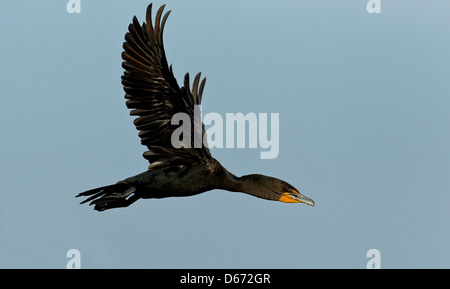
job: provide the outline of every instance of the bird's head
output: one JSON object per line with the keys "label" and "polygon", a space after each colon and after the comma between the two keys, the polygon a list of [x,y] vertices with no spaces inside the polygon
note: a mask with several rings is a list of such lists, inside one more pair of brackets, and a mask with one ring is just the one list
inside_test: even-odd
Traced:
{"label": "bird's head", "polygon": [[243,185],[242,190],[243,192],[265,199],[278,201],[286,203],[304,203],[311,206],[314,206],[314,201],[311,199],[301,194],[298,189],[284,181],[279,179],[262,175],[256,174],[251,175],[243,176],[239,178]]}

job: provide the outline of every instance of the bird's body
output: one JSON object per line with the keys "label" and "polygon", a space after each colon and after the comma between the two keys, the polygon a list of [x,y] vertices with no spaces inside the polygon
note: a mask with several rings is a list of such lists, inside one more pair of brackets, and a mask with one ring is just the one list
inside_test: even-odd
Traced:
{"label": "bird's body", "polygon": [[108,209],[128,206],[140,199],[191,196],[215,189],[246,193],[261,198],[274,201],[304,203],[314,205],[312,200],[302,195],[293,186],[279,179],[257,174],[237,177],[229,172],[215,159],[211,155],[207,146],[197,147],[188,142],[177,148],[173,145],[172,134],[175,129],[171,124],[171,120],[174,115],[180,113],[186,114],[191,122],[192,134],[191,141],[194,141],[196,135],[204,136],[204,125],[197,125],[194,115],[194,105],[200,105],[206,78],[200,82],[200,73],[195,76],[192,90],[190,89],[189,74],[186,74],[183,87],[179,87],[173,75],[172,67],[167,64],[162,38],[164,26],[170,11],[161,18],[164,6],[157,11],[154,27],[151,18],[151,3],[147,10],[147,23],[140,25],[135,16],[129,27],[129,31],[125,36],[124,51],[122,55],[125,71],[122,77],[127,107],[132,109],[131,114],[139,117],[133,122],[140,133],[141,143],[147,146],[148,150],[143,156],[151,163],[146,172],[127,178],[115,184],[98,188],[76,195],[89,197],[81,203],[89,202],[97,210],[102,211]]}
{"label": "bird's body", "polygon": [[199,163],[188,166],[178,167],[166,167],[153,170],[148,170],[138,175],[126,179],[121,182],[136,186],[141,193],[139,193],[141,198],[163,198],[173,196],[191,196],[210,190],[217,188],[220,184],[217,183],[218,176],[222,176],[224,172],[222,167],[212,168]]}

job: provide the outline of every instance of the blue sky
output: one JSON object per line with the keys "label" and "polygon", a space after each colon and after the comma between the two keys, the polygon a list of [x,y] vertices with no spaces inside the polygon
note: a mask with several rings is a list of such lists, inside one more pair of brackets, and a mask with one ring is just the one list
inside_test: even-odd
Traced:
{"label": "blue sky", "polygon": [[0,154],[0,268],[66,268],[68,249],[79,249],[82,268],[366,268],[368,249],[379,249],[382,268],[450,268],[450,193],[450,78],[449,1],[381,1],[381,14],[367,14],[365,1],[154,1],[155,8],[167,2],[166,10],[172,10],[165,29],[165,51],[179,84],[187,71],[193,75],[199,71],[208,78],[203,97],[203,113],[280,113],[280,146],[278,158],[270,160],[259,159],[260,149],[213,149],[212,153],[227,169],[237,175],[259,173],[285,179],[317,203],[315,207],[266,201],[242,194],[217,190],[193,197],[140,201],[127,208],[98,213],[87,206],[80,206],[74,196],[81,191],[113,183],[146,170],[148,163],[141,157],[146,148],[141,146],[123,97],[124,93],[120,82],[122,42],[133,15],[143,21],[148,1],[103,1],[81,0],[81,14],[67,14],[65,1],[5,1],[0,11],[1,58],[0,81],[1,96],[0,123],[2,138]]}

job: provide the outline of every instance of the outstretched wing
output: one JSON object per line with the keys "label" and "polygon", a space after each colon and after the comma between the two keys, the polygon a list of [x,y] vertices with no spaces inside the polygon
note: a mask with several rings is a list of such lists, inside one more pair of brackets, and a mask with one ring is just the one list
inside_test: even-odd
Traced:
{"label": "outstretched wing", "polygon": [[194,125],[194,105],[201,105],[201,98],[206,79],[203,79],[199,87],[200,73],[194,79],[192,92],[189,86],[189,74],[185,75],[184,86],[180,89],[173,74],[172,66],[168,66],[163,44],[163,30],[170,11],[161,18],[165,5],[161,6],[157,12],[154,27],[151,19],[152,3],[147,8],[146,21],[141,26],[135,16],[129,27],[129,32],[126,33],[122,56],[124,61],[122,65],[125,70],[121,80],[125,91],[126,105],[132,110],[129,114],[139,117],[134,120],[135,127],[140,131],[139,135],[142,144],[148,147],[148,151],[144,153],[144,157],[150,161],[149,169],[159,166],[178,165],[195,162],[210,156],[208,147],[197,148],[186,146],[176,149],[171,142],[171,135],[177,127],[171,125],[171,119],[177,113],[186,113],[190,117],[192,129]]}

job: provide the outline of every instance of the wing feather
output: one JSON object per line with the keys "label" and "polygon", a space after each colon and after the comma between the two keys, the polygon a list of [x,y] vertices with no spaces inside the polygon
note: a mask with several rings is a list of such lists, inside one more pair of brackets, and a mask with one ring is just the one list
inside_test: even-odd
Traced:
{"label": "wing feather", "polygon": [[[199,161],[210,156],[209,149],[205,147],[199,148],[185,148],[175,149],[171,143],[171,136],[176,127],[171,126],[171,120],[173,115],[180,112],[186,113],[190,116],[192,125],[194,121],[194,105],[200,105],[206,78],[200,82],[200,73],[195,76],[192,91],[189,84],[189,74],[185,74],[184,87],[179,87],[173,74],[172,66],[168,66],[163,43],[163,32],[170,10],[162,16],[165,5],[161,6],[156,13],[154,25],[152,21],[152,3],[146,10],[146,22],[141,25],[135,15],[125,36],[122,55],[124,72],[122,79],[127,107],[131,110],[130,115],[135,116],[134,124],[139,131],[139,136],[143,145],[147,146],[148,150],[143,157],[150,161],[149,169],[160,166],[177,165]],[[204,133],[203,123],[201,129]]]}

